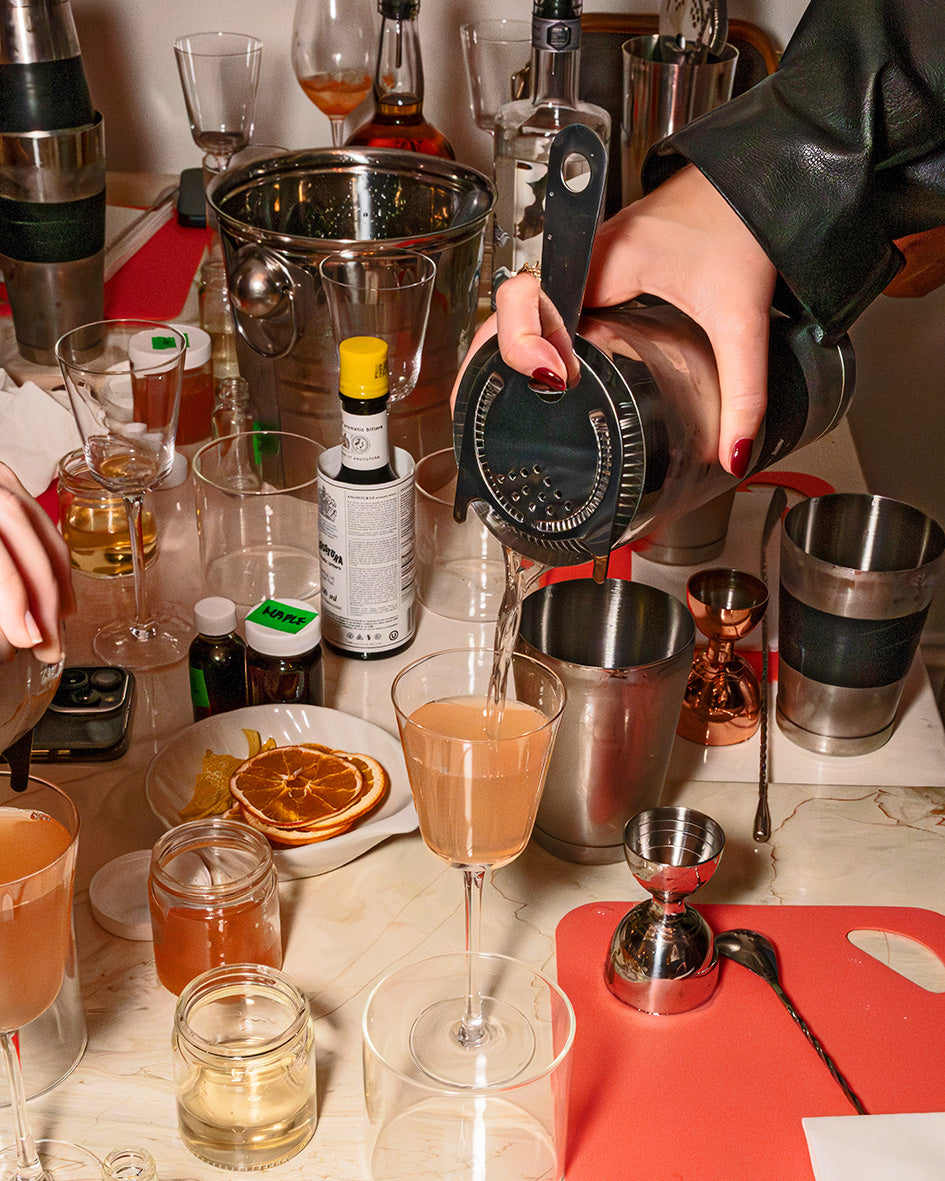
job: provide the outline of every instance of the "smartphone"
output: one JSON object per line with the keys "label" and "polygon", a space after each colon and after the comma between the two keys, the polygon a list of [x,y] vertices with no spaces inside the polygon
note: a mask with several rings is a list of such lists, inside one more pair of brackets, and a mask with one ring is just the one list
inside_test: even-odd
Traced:
{"label": "smartphone", "polygon": [[37,762],[94,761],[115,759],[125,752],[129,741],[134,692],[134,677],[128,670],[113,666],[71,666],[64,669],[58,688],[49,706],[33,730],[32,759]]}
{"label": "smartphone", "polygon": [[177,217],[180,225],[195,228],[206,228],[206,201],[203,172],[202,168],[195,167],[182,170],[180,177],[177,210]]}

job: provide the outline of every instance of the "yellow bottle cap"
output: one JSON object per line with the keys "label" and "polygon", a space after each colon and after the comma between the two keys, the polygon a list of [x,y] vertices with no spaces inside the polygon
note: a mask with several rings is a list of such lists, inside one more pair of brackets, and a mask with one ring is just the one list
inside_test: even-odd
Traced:
{"label": "yellow bottle cap", "polygon": [[377,398],[385,395],[389,392],[388,373],[388,344],[377,337],[359,336],[344,339],[339,346],[340,367],[339,386],[341,394],[349,398],[368,399]]}

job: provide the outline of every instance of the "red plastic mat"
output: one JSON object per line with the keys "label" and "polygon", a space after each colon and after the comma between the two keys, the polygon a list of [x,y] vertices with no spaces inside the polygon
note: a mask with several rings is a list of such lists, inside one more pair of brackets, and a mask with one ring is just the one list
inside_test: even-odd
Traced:
{"label": "red plastic mat", "polygon": [[[689,1013],[662,1017],[646,1016],[621,1003],[605,988],[603,968],[613,931],[632,903],[602,903],[583,906],[565,916],[557,927],[557,977],[577,1013],[566,1174],[569,1181],[809,1181],[813,1174],[801,1120],[805,1116],[855,1115],[842,1092],[768,985],[737,964],[721,961],[719,985],[709,1003]],[[911,937],[945,961],[945,916],[930,911],[898,908],[699,905],[714,932],[745,926],[765,933],[777,946],[783,986],[870,1113],[945,1111],[945,994],[930,993],[856,948],[846,937],[853,930],[881,930]]]}

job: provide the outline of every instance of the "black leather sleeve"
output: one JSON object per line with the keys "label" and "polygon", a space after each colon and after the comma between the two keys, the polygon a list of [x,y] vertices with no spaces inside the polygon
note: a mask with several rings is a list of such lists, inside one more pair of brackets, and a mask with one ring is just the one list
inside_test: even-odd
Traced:
{"label": "black leather sleeve", "polygon": [[644,169],[644,186],[650,190],[688,160],[696,165],[737,211],[780,271],[777,303],[796,313],[797,305],[831,338],[841,334],[890,281],[902,263],[892,239],[945,224],[945,0],[812,0],[782,57],[778,71],[739,97],[661,142],[651,151]]}

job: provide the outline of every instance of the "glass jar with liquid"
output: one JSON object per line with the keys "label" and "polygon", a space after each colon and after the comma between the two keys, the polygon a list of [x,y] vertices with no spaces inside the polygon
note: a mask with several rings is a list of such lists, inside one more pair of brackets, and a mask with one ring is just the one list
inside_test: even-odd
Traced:
{"label": "glass jar with liquid", "polygon": [[212,969],[191,982],[181,995],[176,1008],[172,1041],[179,1133],[184,1144],[199,1159],[229,1170],[257,1170],[281,1163],[296,1155],[312,1137],[317,1120],[316,1061],[312,1016],[307,998],[286,973],[262,965],[246,963]]}
{"label": "glass jar with liquid", "polygon": [[[106,490],[93,476],[86,463],[83,448],[68,453],[59,461],[58,494],[61,531],[69,549],[72,568],[95,577],[108,577],[133,573],[127,516],[122,498]],[[146,497],[142,518],[145,565],[150,566],[157,554],[157,533],[154,515]]]}
{"label": "glass jar with liquid", "polygon": [[215,966],[248,962],[281,967],[283,957],[277,876],[268,839],[248,825],[221,817],[190,821],[164,833],[152,850],[148,889],[157,976],[169,991],[179,994],[192,979]]}

